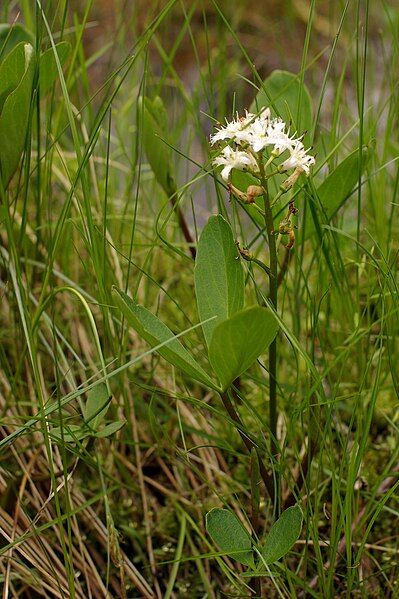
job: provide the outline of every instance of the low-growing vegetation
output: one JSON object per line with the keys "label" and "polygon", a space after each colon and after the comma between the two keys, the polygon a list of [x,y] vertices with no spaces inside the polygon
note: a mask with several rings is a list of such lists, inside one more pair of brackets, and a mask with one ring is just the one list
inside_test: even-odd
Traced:
{"label": "low-growing vegetation", "polygon": [[398,597],[398,394],[399,388],[398,205],[399,162],[398,123],[399,9],[394,2],[293,0],[268,3],[167,0],[160,2],[4,1],[0,7],[0,578],[4,597],[140,598],[298,597]]}

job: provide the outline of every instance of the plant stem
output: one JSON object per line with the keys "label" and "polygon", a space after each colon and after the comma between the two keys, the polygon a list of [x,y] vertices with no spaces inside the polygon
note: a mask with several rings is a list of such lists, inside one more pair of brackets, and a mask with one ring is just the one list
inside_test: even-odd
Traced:
{"label": "plant stem", "polygon": [[290,249],[286,249],[282,265],[281,266],[279,274],[278,273],[277,287],[279,287],[284,279],[284,277],[287,271],[293,255],[292,251]]}
{"label": "plant stem", "polygon": [[171,204],[176,212],[178,219],[179,226],[186,242],[187,242],[191,256],[195,261],[196,255],[196,250],[194,246],[194,240],[192,236],[188,225],[184,215],[179,205],[178,200],[178,194],[177,189],[173,187],[169,192],[169,197]]}
{"label": "plant stem", "polygon": [[[272,212],[263,162],[260,158],[259,163],[261,181],[265,192],[263,197],[264,201],[265,224],[268,240],[270,261],[269,266],[270,270],[269,279],[269,298],[274,309],[277,310],[278,270],[278,265],[276,241],[274,233],[274,225]],[[271,437],[271,452],[274,456],[278,453],[277,434],[277,336],[269,347],[269,422]],[[276,477],[276,497],[279,498],[279,482]]]}
{"label": "plant stem", "polygon": [[317,397],[315,393],[312,393],[310,400],[309,413],[309,421],[308,448],[300,463],[298,475],[295,481],[294,490],[289,493],[289,494],[283,502],[284,509],[296,503],[296,497],[307,483],[310,489],[310,482],[308,479],[312,462],[317,449],[319,445],[319,426],[320,418],[319,407],[317,404]]}
{"label": "plant stem", "polygon": [[273,481],[268,473],[260,455],[259,449],[251,439],[244,432],[244,427],[240,417],[235,408],[227,392],[221,392],[220,395],[223,405],[232,421],[236,423],[236,429],[249,452],[255,450],[258,460],[260,474],[264,482],[266,488],[270,496],[272,501],[274,501],[274,494]]}
{"label": "plant stem", "polygon": [[[251,484],[251,523],[253,532],[252,535],[255,545],[257,542],[257,536],[259,529],[260,494],[259,489],[259,485],[260,473],[258,456],[256,454],[254,448],[251,452],[250,468]],[[255,597],[261,597],[261,578],[255,577],[250,580],[249,586],[253,589],[252,594]]]}

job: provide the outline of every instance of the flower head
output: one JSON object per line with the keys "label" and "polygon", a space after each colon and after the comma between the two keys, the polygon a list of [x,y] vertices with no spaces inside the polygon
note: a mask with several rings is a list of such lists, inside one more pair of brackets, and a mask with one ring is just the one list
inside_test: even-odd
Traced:
{"label": "flower head", "polygon": [[293,169],[297,169],[303,172],[307,175],[309,175],[310,166],[315,164],[315,158],[312,156],[307,154],[307,149],[306,151],[303,144],[300,140],[296,140],[294,146],[290,150],[290,156],[280,165],[279,170],[281,171],[285,171]]}
{"label": "flower head", "polygon": [[237,112],[236,118],[230,122],[226,121],[226,125],[219,128],[215,135],[211,136],[211,143],[213,146],[216,142],[226,140],[233,140],[237,143],[240,143],[240,141],[245,135],[245,129],[248,128],[251,122],[255,117],[255,115],[246,111],[245,117],[239,117]]}
{"label": "flower head", "polygon": [[281,118],[271,118],[270,108],[263,107],[258,115],[245,111],[245,116],[241,117],[237,114],[235,119],[230,122],[226,121],[226,125],[219,128],[211,138],[211,144],[221,141],[226,141],[230,144],[224,148],[221,154],[214,159],[214,165],[224,165],[221,175],[223,179],[228,180],[232,169],[248,170],[256,175],[259,170],[257,159],[262,160],[261,152],[267,147],[271,147],[271,156],[268,164],[273,161],[275,157],[287,151],[290,155],[277,169],[282,172],[292,169],[296,171],[296,179],[302,171],[309,176],[310,166],[315,163],[314,157],[307,154],[300,137],[290,136],[285,123]]}
{"label": "flower head", "polygon": [[288,135],[285,131],[285,123],[279,118],[275,118],[266,123],[259,119],[256,120],[251,128],[251,138],[248,140],[254,152],[259,152],[268,146],[273,146],[273,153],[278,155],[284,151],[291,148],[293,144],[293,140]]}
{"label": "flower head", "polygon": [[256,172],[258,168],[255,158],[250,153],[236,149],[236,151],[229,146],[226,146],[220,155],[216,156],[213,162],[216,166],[223,165],[224,167],[221,172],[221,176],[225,181],[229,180],[231,171],[232,169],[245,170]]}

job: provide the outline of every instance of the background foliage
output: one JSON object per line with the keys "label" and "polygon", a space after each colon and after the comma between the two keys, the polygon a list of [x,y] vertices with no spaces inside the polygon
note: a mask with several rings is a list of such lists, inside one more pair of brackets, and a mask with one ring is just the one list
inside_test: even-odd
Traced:
{"label": "background foliage", "polygon": [[[130,328],[111,287],[118,287],[163,321],[193,355],[196,368],[206,369],[205,347],[194,296],[193,252],[209,215],[222,213],[242,245],[263,256],[268,254],[252,211],[244,218],[211,168],[209,136],[214,124],[251,105],[261,83],[276,69],[295,73],[303,111],[300,123],[318,160],[312,181],[298,188],[299,221],[295,249],[286,257],[279,255],[288,272],[278,291],[283,331],[278,365],[279,437],[281,453],[277,464],[287,497],[300,499],[304,518],[303,532],[291,553],[273,569],[263,585],[266,597],[398,596],[397,475],[399,467],[398,418],[398,67],[399,11],[395,2],[342,1],[230,2],[181,1],[147,2],[3,1],[0,7],[0,22],[24,26],[0,29],[1,66],[17,43],[31,43],[34,53],[21,72],[21,102],[0,113],[0,160],[2,175],[0,218],[0,407],[1,411],[0,480],[1,577],[4,597],[199,597],[248,596],[251,583],[242,566],[220,553],[205,530],[205,514],[213,508],[228,508],[240,518],[250,511],[251,459],[215,393],[187,373],[173,368]],[[263,355],[241,380],[235,396],[246,434],[256,441],[268,466],[267,366]],[[245,263],[245,306],[254,305],[267,288]],[[269,533],[274,520],[273,505],[259,484],[262,528]],[[149,155],[149,142],[159,154]]]}

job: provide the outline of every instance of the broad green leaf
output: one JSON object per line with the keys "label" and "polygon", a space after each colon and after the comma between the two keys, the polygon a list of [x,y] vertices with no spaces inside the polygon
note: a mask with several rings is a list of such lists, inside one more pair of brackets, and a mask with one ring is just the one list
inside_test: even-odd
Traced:
{"label": "broad green leaf", "polygon": [[[40,76],[39,80],[40,84],[40,92],[43,97],[46,94],[58,76],[58,70],[53,48],[51,48],[41,54],[40,59],[39,70]],[[60,64],[63,65],[66,61],[69,55],[71,48],[70,44],[67,42],[61,42],[55,46]]]}
{"label": "broad green leaf", "polygon": [[269,565],[274,563],[287,554],[299,537],[301,532],[303,514],[298,504],[285,510],[278,520],[274,523],[269,532],[260,551],[265,562]]}
{"label": "broad green leaf", "polygon": [[191,377],[199,381],[209,387],[215,389],[216,385],[204,370],[199,366],[194,358],[184,347],[169,328],[154,315],[145,308],[137,304],[126,294],[123,291],[113,288],[114,297],[117,304],[123,313],[129,325],[144,339],[153,347],[167,341],[170,341],[156,351],[169,362],[183,371]]}
{"label": "broad green leaf", "polygon": [[158,95],[150,103],[147,98],[147,106],[160,129],[163,133],[167,132],[168,128],[168,117],[166,109],[164,104],[162,100]]}
{"label": "broad green leaf", "polygon": [[248,369],[273,341],[278,331],[278,324],[272,312],[266,308],[255,306],[239,312],[219,324],[213,332],[209,350],[209,360],[224,390],[226,390],[234,380]]}
{"label": "broad green leaf", "polygon": [[25,51],[24,44],[22,43],[17,46],[8,55],[0,65],[0,80],[1,84],[0,91],[0,114],[1,114],[5,101],[8,96],[19,84],[25,72]]}
{"label": "broad green leaf", "polygon": [[[331,174],[321,183],[317,189],[318,200],[317,204],[312,206],[312,209],[307,210],[307,215],[305,225],[305,239],[309,238],[316,232],[315,218],[317,223],[327,224],[344,204],[358,182],[359,172],[359,151],[355,150],[341,162]],[[362,164],[362,171],[366,167],[370,154],[370,150],[366,145],[363,149]]]}
{"label": "broad green leaf", "polygon": [[290,128],[290,131],[299,135],[306,132],[304,142],[307,147],[311,142],[310,136],[312,128],[313,119],[311,98],[308,90],[305,85],[302,86],[298,76],[290,72],[279,70],[275,70],[271,74],[264,82],[255,99],[251,106],[251,111],[256,112],[263,106],[269,106],[275,116],[280,116]]}
{"label": "broad green leaf", "polygon": [[91,389],[88,395],[86,403],[84,407],[83,414],[85,421],[90,428],[96,430],[99,424],[105,416],[109,406],[111,398],[108,393],[107,386],[103,383],[102,383]]}
{"label": "broad green leaf", "polygon": [[17,23],[11,25],[6,23],[0,23],[0,61],[4,60],[10,51],[12,51],[19,43],[23,42],[30,43],[34,48],[35,40],[33,35],[21,25]]}
{"label": "broad green leaf", "polygon": [[95,433],[96,438],[104,438],[110,436],[115,433],[123,427],[126,423],[125,421],[114,421]]}
{"label": "broad green leaf", "polygon": [[24,48],[25,60],[25,71],[18,86],[8,95],[4,103],[0,118],[0,170],[3,187],[6,188],[19,163],[25,144],[25,140],[28,129],[31,97],[35,66],[34,52],[33,47],[29,44],[22,44]]}
{"label": "broad green leaf", "polygon": [[79,425],[70,424],[72,425],[64,425],[61,430],[61,427],[55,427],[50,429],[49,433],[56,441],[75,442],[81,440],[90,435],[90,432]]}
{"label": "broad green leaf", "polygon": [[213,317],[213,320],[203,324],[203,329],[207,345],[209,346],[213,332],[218,323],[232,315],[243,307],[244,297],[244,275],[239,255],[230,226],[221,215],[210,217],[201,234],[198,245],[194,273],[196,297],[199,317],[202,322]]}
{"label": "broad green leaf", "polygon": [[165,140],[167,135],[166,122],[166,113],[161,100],[158,96],[153,102],[148,98],[142,98],[139,107],[142,117],[142,129],[141,133],[143,143],[147,158],[156,179],[167,195],[170,196],[174,194],[176,189],[176,185],[174,179],[171,156],[171,151]]}
{"label": "broad green leaf", "polygon": [[215,508],[206,514],[206,527],[207,531],[217,546],[226,554],[244,565],[253,566],[253,562],[252,541],[250,536],[235,514],[230,511],[225,509]]}

